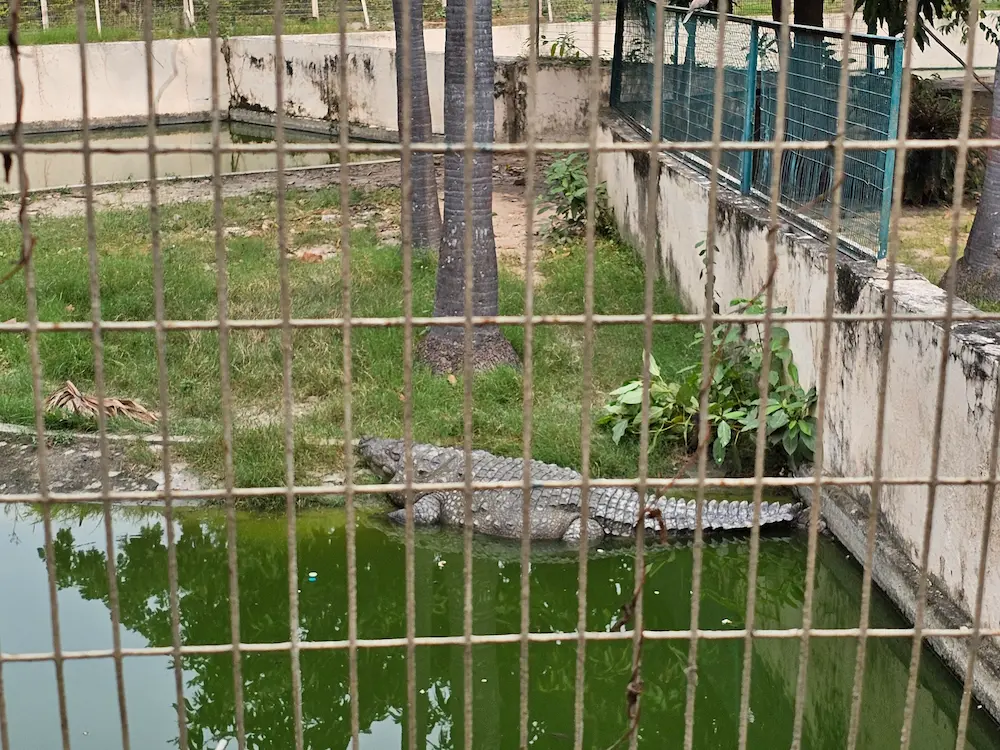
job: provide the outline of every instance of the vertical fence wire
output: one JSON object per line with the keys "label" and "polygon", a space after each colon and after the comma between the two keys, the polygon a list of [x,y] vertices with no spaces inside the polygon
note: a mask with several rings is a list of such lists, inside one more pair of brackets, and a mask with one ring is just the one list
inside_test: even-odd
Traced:
{"label": "vertical fence wire", "polygon": [[[348,593],[349,686],[351,737],[352,750],[360,750],[360,727],[358,673],[357,557],[356,553],[357,527],[354,486],[353,425],[353,380],[352,327],[350,322],[352,307],[352,284],[349,161],[349,128],[341,127],[338,134],[338,141],[340,161],[339,182],[342,308],[346,323],[342,328],[343,356],[343,398],[344,494],[346,509],[347,571]],[[341,3],[339,11],[339,60],[343,63],[338,66],[339,91],[343,94],[338,98],[338,117],[343,118],[350,110],[350,98],[347,73],[348,45],[345,5]]]}
{"label": "vertical fence wire", "polygon": [[[246,747],[245,713],[242,656],[239,646],[241,639],[239,576],[237,540],[236,500],[233,494],[235,483],[233,434],[232,375],[230,353],[229,300],[229,267],[224,228],[224,210],[222,174],[220,87],[219,0],[211,0],[208,9],[210,32],[212,179],[213,227],[216,267],[216,290],[219,321],[218,337],[222,418],[223,474],[229,601],[229,622],[232,645],[232,668],[234,711],[234,725],[238,750]],[[178,704],[183,705],[180,694]]]}
{"label": "vertical fence wire", "polygon": [[875,452],[873,460],[873,476],[870,488],[870,502],[862,586],[862,594],[857,653],[852,691],[852,705],[847,745],[849,750],[855,750],[858,741],[864,686],[865,663],[867,647],[878,524],[883,486],[885,425],[893,318],[895,311],[896,260],[899,243],[899,220],[902,204],[902,191],[906,157],[906,140],[911,86],[910,75],[916,0],[907,0],[903,71],[899,120],[895,153],[893,189],[894,195],[887,251],[887,273],[877,395]]}
{"label": "vertical fence wire", "polygon": [[696,497],[690,624],[692,637],[689,645],[684,744],[686,750],[691,750],[694,742],[694,728],[698,667],[698,633],[700,629],[701,597],[703,568],[703,537],[702,522],[704,510],[709,435],[708,428],[708,390],[705,386],[713,376],[711,345],[713,338],[712,318],[714,310],[715,246],[718,209],[719,169],[722,159],[721,145],[723,118],[723,94],[725,82],[725,40],[730,8],[726,0],[719,3],[719,17],[713,104],[711,163],[706,230],[706,271],[704,337],[702,348],[701,384],[699,396],[698,463],[699,486]]}
{"label": "vertical fence wire", "polygon": [[590,531],[588,526],[590,498],[591,414],[593,391],[592,363],[595,334],[593,320],[595,301],[596,239],[596,195],[598,155],[596,149],[599,131],[600,61],[599,55],[600,33],[600,9],[596,1],[592,7],[593,48],[589,76],[588,142],[585,234],[586,256],[584,274],[584,326],[582,347],[581,390],[581,441],[580,536],[578,556],[577,603],[577,645],[574,698],[574,749],[581,750],[584,746],[585,710],[586,639],[588,607],[587,591]]}
{"label": "vertical fence wire", "polygon": [[[535,306],[535,248],[534,237],[536,147],[537,81],[539,46],[539,0],[530,0],[525,133],[525,280],[524,313],[525,318],[522,363],[522,458],[524,463],[521,520],[521,530],[530,528],[532,497],[532,448],[534,425],[534,326],[532,322]],[[529,742],[530,643],[528,636],[531,624],[530,598],[531,568],[530,563],[531,535],[522,532],[520,550],[520,604],[519,699],[519,747],[528,748]],[[580,595],[585,597],[586,592],[581,590]],[[586,450],[582,441],[581,450]]]}
{"label": "vertical fence wire", "polygon": [[[463,457],[464,461],[463,488],[464,507],[463,634],[465,641],[463,653],[464,705],[463,730],[464,747],[468,750],[474,749],[473,736],[474,690],[473,672],[474,668],[472,639],[473,631],[473,467],[472,463],[473,426],[474,329],[472,324],[475,274],[473,244],[475,235],[474,216],[472,207],[476,149],[475,131],[476,117],[476,64],[479,51],[476,47],[476,32],[480,23],[480,5],[486,0],[463,0],[465,4],[464,46],[465,54],[463,84],[464,88],[463,135],[463,204],[462,208],[463,290]],[[489,33],[489,59],[492,59],[492,28]],[[446,74],[448,69],[448,40],[446,40]],[[448,233],[447,218],[442,232]]]}
{"label": "vertical fence wire", "polygon": [[102,321],[98,255],[93,205],[92,155],[90,149],[90,116],[88,96],[86,17],[82,0],[77,0],[77,15],[78,44],[80,57],[81,123],[81,151],[83,166],[84,192],[91,318],[93,324],[92,341],[94,360],[94,376],[95,394],[98,401],[97,415],[100,486],[103,507],[108,585],[108,600],[114,657],[114,665],[123,750],[130,750],[130,737],[121,642],[120,609],[116,557],[113,553],[114,547],[113,521],[109,494],[111,490],[109,449],[107,427],[104,337],[102,329]]}
{"label": "vertical fence wire", "polygon": [[[920,557],[918,586],[910,667],[900,744],[901,750],[908,750],[912,741],[913,722],[916,706],[919,672],[923,643],[923,632],[929,584],[929,561],[935,510],[937,505],[942,443],[941,436],[946,398],[946,387],[952,343],[951,335],[945,335],[941,341],[938,378],[936,390],[933,433],[938,438],[932,442],[931,453],[930,479]],[[954,173],[953,202],[951,214],[949,250],[949,267],[954,268],[958,257],[959,222],[963,205],[971,113],[971,99],[975,41],[978,35],[974,26],[967,42],[967,57],[963,85],[957,161]],[[952,331],[957,273],[947,274],[945,308],[941,327],[948,334]],[[978,20],[980,0],[971,0],[968,18]],[[908,18],[908,26],[912,26],[916,18]],[[902,109],[904,119],[908,113],[908,106]],[[909,83],[909,67],[905,71]],[[905,159],[905,149],[900,158]]]}
{"label": "vertical fence wire", "polygon": [[285,73],[283,35],[283,0],[275,0],[274,48],[275,96],[275,127],[277,238],[277,260],[280,290],[282,383],[282,413],[284,446],[287,553],[288,559],[287,584],[289,604],[290,660],[295,750],[304,749],[303,725],[298,582],[297,512],[294,447],[295,443],[293,375],[292,367],[293,331],[291,327],[292,303],[290,290],[286,182],[284,83]]}
{"label": "vertical fence wire", "polygon": [[807,694],[811,630],[813,625],[819,521],[821,517],[823,468],[824,462],[825,415],[828,403],[833,326],[833,318],[836,302],[837,241],[841,218],[841,204],[844,193],[845,138],[848,121],[848,97],[850,81],[850,53],[853,27],[853,10],[849,5],[844,14],[842,54],[833,160],[833,184],[830,190],[830,235],[826,261],[826,288],[818,386],[813,477],[812,503],[810,508],[805,591],[803,606],[803,619],[793,725],[792,750],[801,748]]}
{"label": "vertical fence wire", "polygon": [[[407,748],[417,750],[417,691],[415,631],[416,624],[415,548],[413,473],[413,324],[413,239],[412,130],[413,50],[411,4],[408,0],[393,0],[399,2],[402,27],[400,55],[404,63],[397,70],[397,75],[401,75],[400,98],[397,105],[400,113],[401,216],[400,221],[403,276],[403,313],[404,317],[403,342],[403,467],[405,522],[405,554],[407,698]],[[433,163],[430,168],[433,175]]]}
{"label": "vertical fence wire", "polygon": [[[650,166],[647,177],[646,225],[644,254],[643,339],[641,414],[636,490],[639,498],[636,520],[635,538],[636,542],[633,598],[631,616],[633,637],[632,642],[632,671],[627,690],[627,704],[629,708],[629,749],[637,750],[642,694],[641,664],[643,641],[643,600],[645,577],[645,507],[649,469],[648,455],[650,440],[651,365],[653,329],[654,282],[658,269],[656,254],[657,242],[656,206],[658,197],[660,128],[663,88],[663,66],[658,64],[654,66],[651,121],[652,127],[648,158]],[[664,47],[663,0],[656,0],[654,60],[662,60]],[[696,631],[696,619],[692,628]]]}
{"label": "vertical fence wire", "polygon": [[[974,601],[972,632],[968,641],[968,651],[956,735],[955,750],[962,750],[965,746],[975,678],[976,665],[980,650],[983,607],[986,583],[988,553],[993,529],[993,517],[998,471],[998,454],[1000,450],[1000,419],[993,420],[986,491],[978,562],[976,592]],[[977,34],[973,32],[968,41],[966,67],[962,90],[962,109],[959,130],[959,144],[956,164],[949,253],[951,264],[955,263],[957,252],[959,221],[963,205],[965,175],[968,159],[968,139],[971,115],[974,43]],[[955,274],[951,274],[948,285],[948,303],[950,311],[955,297]],[[971,0],[968,17],[978,20],[980,4],[979,0]],[[994,415],[1000,414],[1000,387],[996,387],[993,409]],[[941,359],[942,370],[947,364],[947,360]]]}
{"label": "vertical fence wire", "polygon": [[[45,433],[42,368],[39,337],[39,319],[33,238],[27,213],[22,209],[20,214],[21,242],[21,256],[24,262],[26,313],[37,451],[36,455],[40,501],[42,506],[48,595],[51,619],[53,650],[52,659],[56,677],[61,737],[64,750],[70,750],[70,739],[61,628],[56,581],[56,568],[52,524],[51,490],[49,478],[48,451]],[[17,47],[17,26],[20,9],[20,0],[14,0],[10,6],[11,61],[14,80],[15,106],[18,115],[11,136],[22,192],[27,184],[26,156],[23,128],[20,122],[24,99],[24,88],[21,76],[20,53]]]}
{"label": "vertical fence wire", "polygon": [[[157,176],[156,149],[157,98],[154,92],[155,66],[152,14],[152,0],[144,0],[146,18],[144,26],[144,53],[148,118],[147,131],[147,151],[149,182],[149,217],[153,274],[154,342],[156,356],[158,401],[164,500],[164,520],[167,550],[168,576],[175,679],[175,689],[178,693],[177,712],[181,739],[187,736],[185,702],[183,698],[182,644],[179,606],[180,602],[176,537],[172,491],[173,486],[169,408],[169,380],[167,362],[167,336],[164,324],[166,319],[164,285],[164,265],[160,232],[159,198]],[[110,548],[107,553],[109,557],[114,553]]]}

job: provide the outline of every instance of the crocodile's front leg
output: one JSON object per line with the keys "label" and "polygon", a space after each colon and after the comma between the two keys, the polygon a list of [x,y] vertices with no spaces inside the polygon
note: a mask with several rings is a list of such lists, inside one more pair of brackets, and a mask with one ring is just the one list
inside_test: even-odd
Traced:
{"label": "crocodile's front leg", "polygon": [[[413,515],[415,525],[434,525],[439,523],[441,519],[441,497],[436,493],[429,493],[421,497],[413,505]],[[406,522],[406,512],[405,507],[387,514],[391,520],[403,526]]]}
{"label": "crocodile's front leg", "polygon": [[[582,525],[584,520],[581,516],[572,521],[561,539],[568,543],[580,543],[582,536]],[[588,543],[593,543],[602,541],[605,536],[605,530],[598,522],[592,519],[586,519],[588,534]]]}

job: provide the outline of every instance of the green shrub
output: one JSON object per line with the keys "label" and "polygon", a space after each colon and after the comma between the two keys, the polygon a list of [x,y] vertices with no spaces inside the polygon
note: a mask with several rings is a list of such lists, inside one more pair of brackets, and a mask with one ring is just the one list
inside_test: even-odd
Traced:
{"label": "green shrub", "polygon": [[[952,139],[958,137],[961,114],[961,94],[943,91],[934,83],[940,76],[929,79],[912,76],[911,101],[907,136],[911,139]],[[907,151],[903,201],[913,205],[928,205],[949,204],[953,201],[954,180],[958,152],[954,149],[920,149]],[[986,154],[981,150],[969,150],[964,188],[966,196],[974,196],[981,188],[985,172]],[[970,137],[983,137],[985,128],[974,120],[970,124]]]}
{"label": "green shrub", "polygon": [[[543,231],[548,238],[557,242],[581,235],[585,231],[587,219],[587,202],[588,180],[586,154],[577,152],[555,161],[546,169],[543,190],[538,199],[543,213],[550,212],[554,214]],[[595,230],[601,234],[612,235],[614,231],[613,217],[609,208],[606,185],[600,182],[595,189]]]}
{"label": "green shrub", "polygon": [[[802,388],[789,346],[787,329],[772,325],[769,353],[770,359],[768,401],[761,411],[758,386],[765,355],[761,326],[754,324],[755,334],[748,335],[749,326],[742,324],[720,324],[712,332],[712,377],[708,392],[708,414],[712,455],[716,464],[721,465],[729,459],[733,472],[744,473],[744,466],[752,466],[758,425],[763,414],[766,424],[769,463],[776,472],[812,460],[814,450],[816,390]],[[700,363],[679,371],[676,380],[668,381],[662,377],[655,360],[650,357],[650,451],[661,438],[682,441],[690,445],[697,432],[702,375]],[[613,391],[598,420],[598,424],[611,427],[613,441],[619,443],[626,434],[638,436],[641,426],[641,380],[633,380]],[[730,303],[753,315],[762,315],[765,307],[757,300],[734,300]],[[691,345],[700,348],[704,334],[699,331]],[[783,313],[786,308],[777,308],[772,312]],[[780,447],[774,454],[770,449]]]}

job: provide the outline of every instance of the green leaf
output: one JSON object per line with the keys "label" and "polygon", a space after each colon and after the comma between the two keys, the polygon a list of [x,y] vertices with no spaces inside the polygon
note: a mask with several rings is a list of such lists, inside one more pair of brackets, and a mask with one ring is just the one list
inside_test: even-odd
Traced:
{"label": "green leaf", "polygon": [[806,446],[810,453],[814,453],[815,449],[815,436],[811,434],[801,433],[800,438],[801,443]]}
{"label": "green leaf", "polygon": [[640,387],[631,390],[619,396],[619,402],[623,404],[640,404],[642,400],[642,389],[640,383]]}
{"label": "green leaf", "polygon": [[717,431],[717,440],[720,441],[723,447],[727,446],[730,442],[732,437],[732,431],[730,425],[725,421],[721,421],[718,426]]}
{"label": "green leaf", "polygon": [[803,434],[812,436],[813,432],[813,418],[808,418],[810,419],[800,420],[798,424],[800,430]]}
{"label": "green leaf", "polygon": [[622,419],[615,423],[612,432],[612,439],[615,444],[618,444],[624,434],[627,427],[627,420]]}
{"label": "green leaf", "polygon": [[617,396],[642,387],[641,381],[636,380],[628,383],[611,392],[609,396]]}
{"label": "green leaf", "polygon": [[651,377],[657,378],[660,377],[660,370],[652,353],[649,353],[649,365],[650,373]]}
{"label": "green leaf", "polygon": [[790,431],[786,431],[782,439],[782,445],[788,456],[793,456],[798,446],[798,433]]}
{"label": "green leaf", "polygon": [[787,412],[780,410],[771,413],[767,420],[767,424],[769,431],[773,431],[784,426],[789,423],[789,418]]}
{"label": "green leaf", "polygon": [[724,446],[717,437],[713,444],[713,457],[717,465],[718,464],[722,464],[725,458],[726,450],[725,446]]}

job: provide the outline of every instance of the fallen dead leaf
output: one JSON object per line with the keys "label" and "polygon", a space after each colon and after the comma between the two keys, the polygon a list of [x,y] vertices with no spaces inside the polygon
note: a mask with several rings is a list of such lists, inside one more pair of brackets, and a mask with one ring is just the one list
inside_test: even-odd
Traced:
{"label": "fallen dead leaf", "polygon": [[452,385],[456,385],[457,384],[457,380],[454,374],[449,374],[447,377],[448,382]]}
{"label": "fallen dead leaf", "polygon": [[336,254],[336,250],[334,246],[330,245],[322,245],[300,249],[292,252],[292,256],[303,262],[315,263],[322,262],[331,258]]}
{"label": "fallen dead leaf", "polygon": [[[98,414],[99,402],[96,397],[84,394],[70,381],[65,381],[64,385],[49,396],[45,402],[45,411],[53,411],[60,409],[85,416],[96,418]],[[105,412],[108,417],[121,416],[149,424],[155,423],[158,419],[156,414],[148,410],[136,401],[131,399],[105,398],[103,403]]]}

